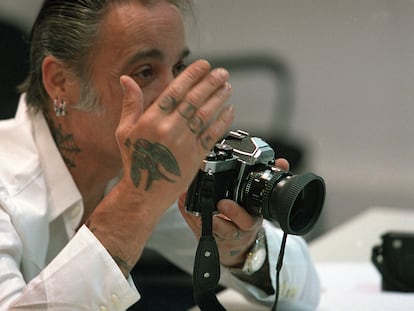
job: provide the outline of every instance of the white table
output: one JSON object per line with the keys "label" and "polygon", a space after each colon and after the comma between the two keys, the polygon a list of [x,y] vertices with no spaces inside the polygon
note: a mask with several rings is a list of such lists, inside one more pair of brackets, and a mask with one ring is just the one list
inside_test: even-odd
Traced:
{"label": "white table", "polygon": [[414,209],[402,209],[387,207],[373,207],[358,215],[354,218],[318,238],[311,242],[310,247],[311,255],[315,262],[330,261],[368,262],[370,260],[371,250],[374,245],[380,244],[381,240],[381,235],[387,231],[393,230],[414,232]]}
{"label": "white table", "polygon": [[381,292],[381,278],[375,267],[370,262],[344,262],[336,261],[334,262],[325,262],[317,263],[317,268],[321,281],[321,298],[318,311],[409,311],[414,310],[414,294],[410,293]]}
{"label": "white table", "polygon": [[401,209],[386,207],[373,207],[310,243],[310,253],[316,265],[321,281],[321,300],[318,311],[405,311],[414,310],[414,294],[387,292],[381,291],[381,277],[379,273],[371,262],[371,255],[373,246],[381,244],[381,235],[388,231],[405,231],[414,232],[414,209]]}

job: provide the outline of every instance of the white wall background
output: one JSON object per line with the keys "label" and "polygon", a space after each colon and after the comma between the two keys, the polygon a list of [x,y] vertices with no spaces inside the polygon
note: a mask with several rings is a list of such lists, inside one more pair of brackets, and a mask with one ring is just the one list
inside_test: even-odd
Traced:
{"label": "white wall background", "polygon": [[[331,228],[364,209],[374,205],[413,208],[414,166],[414,127],[413,123],[414,109],[414,0],[196,0],[196,27],[191,27],[190,40],[194,55],[229,55],[253,52],[259,52],[283,57],[290,65],[295,78],[295,106],[294,115],[289,126],[287,139],[305,141],[308,151],[307,168],[323,176],[327,183],[327,200],[320,227],[324,229]],[[235,79],[233,102],[239,111],[235,126],[242,127],[246,125],[254,129],[270,128],[272,121],[277,119],[272,110],[274,92],[273,83],[266,76],[260,77],[253,74]],[[0,14],[18,19],[25,27],[29,27],[41,0],[0,0]]]}
{"label": "white wall background", "polygon": [[[328,196],[323,218],[325,226],[330,228],[365,208],[374,205],[381,205],[413,208],[414,167],[412,163],[414,156],[414,107],[413,103],[414,95],[414,0],[254,0],[225,1],[221,0],[198,0],[198,11],[200,34],[198,41],[200,51],[214,53],[229,54],[244,51],[262,51],[282,56],[288,60],[294,72],[296,87],[296,107],[290,130],[294,135],[305,138],[310,146],[309,168],[325,177],[327,182]],[[250,110],[247,116],[251,118],[255,112]],[[259,105],[260,100],[248,105]],[[235,93],[247,91],[235,89]],[[270,111],[263,106],[263,111]]]}

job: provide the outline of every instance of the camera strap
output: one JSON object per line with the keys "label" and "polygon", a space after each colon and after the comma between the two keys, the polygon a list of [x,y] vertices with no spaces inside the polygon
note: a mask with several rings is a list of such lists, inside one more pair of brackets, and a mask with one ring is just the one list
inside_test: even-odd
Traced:
{"label": "camera strap", "polygon": [[[202,232],[196,251],[193,272],[193,282],[194,298],[201,311],[227,311],[220,303],[217,298],[215,290],[218,284],[220,277],[220,270],[219,251],[213,233],[212,223],[213,221],[213,213],[215,208],[214,193],[215,178],[213,174],[209,172],[201,178],[198,200],[198,204],[201,208]],[[278,302],[280,287],[279,280],[281,268],[282,268],[286,242],[288,234],[284,232],[276,269],[276,295],[272,311],[276,311]]]}
{"label": "camera strap", "polygon": [[277,311],[279,297],[280,291],[280,273],[283,265],[283,261],[286,245],[288,234],[284,231],[281,246],[277,262],[276,271],[276,290],[274,303],[272,307],[272,311]]}
{"label": "camera strap", "polygon": [[194,300],[202,311],[212,310],[223,311],[227,310],[220,304],[216,296],[215,291],[220,278],[220,265],[218,248],[213,233],[212,224],[213,212],[215,207],[214,196],[214,192],[215,178],[213,174],[209,173],[202,177],[198,201],[201,208],[202,232],[196,252],[193,274],[193,278]]}

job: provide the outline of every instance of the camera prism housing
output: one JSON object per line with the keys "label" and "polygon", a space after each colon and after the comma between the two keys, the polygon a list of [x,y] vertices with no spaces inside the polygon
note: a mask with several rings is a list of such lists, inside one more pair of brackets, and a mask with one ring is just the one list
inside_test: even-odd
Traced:
{"label": "camera prism housing", "polygon": [[274,167],[275,152],[262,138],[250,136],[247,132],[239,130],[230,132],[224,140],[217,144],[204,160],[200,170],[189,188],[186,199],[186,211],[199,216],[203,210],[200,201],[200,194],[204,188],[203,180],[206,175],[214,175],[214,182],[213,199],[215,204],[221,199],[231,199],[238,203],[252,215],[262,217],[273,222],[278,222],[283,230],[288,234],[303,235],[310,231],[319,217],[325,200],[325,184],[322,178],[312,173],[307,173],[300,175],[294,175],[290,172]]}

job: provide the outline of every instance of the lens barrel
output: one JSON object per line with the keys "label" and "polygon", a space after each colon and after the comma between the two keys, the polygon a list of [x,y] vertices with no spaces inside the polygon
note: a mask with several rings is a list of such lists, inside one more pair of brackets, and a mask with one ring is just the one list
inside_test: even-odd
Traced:
{"label": "lens barrel", "polygon": [[241,187],[240,204],[245,207],[247,211],[253,215],[261,216],[268,220],[278,222],[283,230],[287,233],[297,235],[304,235],[310,231],[318,219],[321,213],[325,198],[325,184],[322,178],[312,173],[307,173],[299,175],[293,175],[287,171],[268,169],[252,170],[248,175],[245,182]]}
{"label": "lens barrel", "polygon": [[276,184],[271,195],[268,207],[268,212],[272,219],[277,221],[286,233],[298,235],[304,235],[310,231],[320,216],[325,199],[325,183],[322,178],[312,173],[307,173],[300,175],[295,175],[287,177]]}

